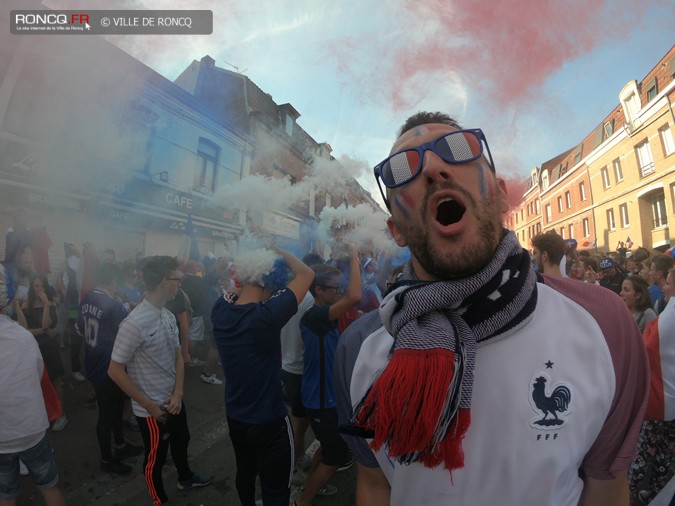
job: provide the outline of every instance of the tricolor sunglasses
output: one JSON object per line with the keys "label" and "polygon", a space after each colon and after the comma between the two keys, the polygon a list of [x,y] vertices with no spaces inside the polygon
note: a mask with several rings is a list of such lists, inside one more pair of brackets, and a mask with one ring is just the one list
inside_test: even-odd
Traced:
{"label": "tricolor sunglasses", "polygon": [[446,162],[450,164],[464,164],[480,158],[483,154],[483,144],[488,155],[491,171],[495,172],[494,164],[486,138],[481,129],[468,129],[446,133],[431,141],[415,147],[405,149],[393,154],[374,167],[374,172],[381,194],[388,209],[389,205],[382,183],[387,188],[395,188],[405,185],[416,177],[422,169],[425,151],[430,150]]}

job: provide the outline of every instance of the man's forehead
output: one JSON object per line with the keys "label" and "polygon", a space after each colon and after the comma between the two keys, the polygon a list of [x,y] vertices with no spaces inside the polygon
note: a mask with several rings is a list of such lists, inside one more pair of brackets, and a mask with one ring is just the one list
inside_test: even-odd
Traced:
{"label": "man's forehead", "polygon": [[401,135],[395,142],[390,152],[390,154],[405,148],[417,146],[437,137],[446,132],[456,131],[457,129],[449,125],[437,123],[430,123],[414,127]]}

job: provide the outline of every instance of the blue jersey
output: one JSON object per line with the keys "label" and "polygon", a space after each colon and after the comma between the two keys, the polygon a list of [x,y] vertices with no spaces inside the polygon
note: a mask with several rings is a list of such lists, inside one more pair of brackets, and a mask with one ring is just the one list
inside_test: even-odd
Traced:
{"label": "blue jersey", "polygon": [[111,297],[105,291],[95,288],[87,292],[87,293],[80,303],[78,310],[78,318],[76,324],[77,332],[85,338],[85,375],[92,384],[96,385],[108,378],[107,374],[113,347],[120,323],[127,315],[122,303]]}
{"label": "blue jersey", "polygon": [[334,408],[336,404],[333,383],[333,364],[337,345],[339,337],[338,322],[329,320],[329,305],[314,306],[306,312],[301,320],[300,327],[304,344],[304,367],[302,379],[302,400],[305,407],[311,409],[321,409]]}
{"label": "blue jersey", "polygon": [[239,305],[229,302],[222,297],[214,305],[211,314],[214,336],[222,362],[225,379],[225,401],[227,416],[241,423],[256,424],[271,423],[287,415],[287,410],[283,400],[281,385],[281,349],[280,330],[297,311],[297,301],[295,295],[291,290],[286,289],[278,292],[267,301]]}

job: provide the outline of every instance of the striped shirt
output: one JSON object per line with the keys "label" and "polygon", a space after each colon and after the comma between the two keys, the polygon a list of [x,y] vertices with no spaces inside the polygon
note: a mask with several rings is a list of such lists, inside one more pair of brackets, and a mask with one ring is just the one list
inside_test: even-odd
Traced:
{"label": "striped shirt", "polygon": [[[112,360],[126,365],[128,375],[135,385],[150,399],[161,404],[172,394],[176,378],[176,352],[180,347],[178,328],[173,314],[165,308],[159,309],[144,299],[120,325],[112,353]],[[140,417],[150,417],[149,413],[132,399],[133,414]]]}

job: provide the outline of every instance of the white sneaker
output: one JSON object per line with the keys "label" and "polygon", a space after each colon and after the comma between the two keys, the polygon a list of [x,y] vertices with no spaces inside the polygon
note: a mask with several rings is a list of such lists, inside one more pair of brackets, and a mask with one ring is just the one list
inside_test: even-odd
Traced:
{"label": "white sneaker", "polygon": [[86,378],[81,372],[77,371],[72,373],[72,376],[76,381],[80,382],[82,382],[86,381]]}
{"label": "white sneaker", "polygon": [[63,430],[68,422],[68,420],[65,414],[62,414],[60,417],[55,420],[52,427],[52,431],[57,432]]}
{"label": "white sneaker", "polygon": [[214,373],[210,375],[205,375],[207,374],[202,373],[200,377],[203,382],[214,385],[219,385],[223,384],[223,381],[217,378],[216,374]]}
{"label": "white sneaker", "polygon": [[190,367],[201,366],[205,364],[205,361],[197,359],[198,358],[193,358],[189,364],[188,364]]}

